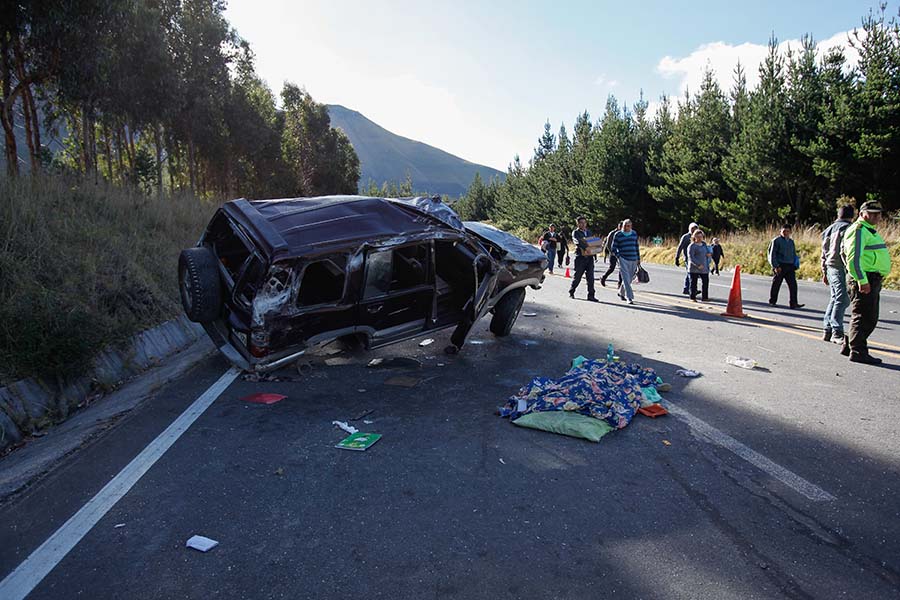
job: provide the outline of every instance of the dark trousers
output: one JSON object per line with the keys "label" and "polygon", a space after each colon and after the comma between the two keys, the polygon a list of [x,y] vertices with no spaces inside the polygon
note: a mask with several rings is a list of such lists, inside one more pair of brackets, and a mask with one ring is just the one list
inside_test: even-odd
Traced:
{"label": "dark trousers", "polygon": [[[605,282],[608,277],[613,273],[616,268],[618,260],[615,255],[609,254],[609,267],[602,277],[601,276],[601,281]],[[621,274],[619,277],[619,281],[621,281]]]}
{"label": "dark trousers", "polygon": [[709,280],[709,274],[705,273],[690,273],[690,298],[695,301],[698,290],[698,280],[702,281],[702,294],[701,299],[704,301],[708,300]]}
{"label": "dark trousers", "polygon": [[774,274],[770,294],[769,303],[775,305],[777,301],[782,281],[786,282],[788,286],[790,294],[790,306],[796,306],[798,303],[798,290],[795,272],[796,270],[794,264],[783,263],[778,266],[780,266],[780,273]]}
{"label": "dark trousers", "polygon": [[880,293],[882,285],[882,276],[878,273],[866,273],[871,289],[868,294],[862,294],[859,289],[859,285],[855,280],[850,281],[849,290],[851,315],[848,339],[850,349],[853,354],[862,355],[868,355],[867,338],[875,329],[879,319],[879,313]]}
{"label": "dark trousers", "polygon": [[719,260],[714,260],[714,264],[713,271],[711,271],[718,275],[720,274],[719,269]]}
{"label": "dark trousers", "polygon": [[575,256],[575,274],[570,289],[570,294],[574,293],[580,283],[583,276],[585,276],[587,284],[589,298],[593,298],[595,295],[594,270],[594,260],[593,256]]}

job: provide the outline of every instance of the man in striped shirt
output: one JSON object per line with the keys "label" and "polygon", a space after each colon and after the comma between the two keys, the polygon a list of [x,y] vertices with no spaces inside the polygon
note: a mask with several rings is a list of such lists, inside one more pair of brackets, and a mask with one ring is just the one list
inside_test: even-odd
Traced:
{"label": "man in striped shirt", "polygon": [[631,285],[635,274],[640,265],[640,257],[638,237],[630,219],[625,219],[622,224],[622,231],[617,232],[613,238],[611,253],[617,258],[620,270],[621,284],[618,294],[623,301],[627,300],[629,304],[634,304],[634,295]]}

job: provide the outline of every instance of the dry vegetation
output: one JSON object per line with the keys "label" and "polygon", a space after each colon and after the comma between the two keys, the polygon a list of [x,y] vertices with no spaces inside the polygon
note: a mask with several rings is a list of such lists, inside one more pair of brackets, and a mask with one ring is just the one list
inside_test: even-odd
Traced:
{"label": "dry vegetation", "polygon": [[195,243],[216,206],[189,196],[149,197],[137,191],[114,186],[46,178],[38,180],[0,178],[0,240],[0,380],[36,375],[63,375],[79,371],[101,348],[180,313],[177,285],[177,257],[181,249]]}
{"label": "dry vegetation", "polygon": [[[713,232],[706,232],[708,241],[714,234],[718,237],[725,253],[721,266],[728,269],[739,263],[743,272],[765,275],[771,274],[771,268],[767,261],[767,250],[769,241],[780,233],[774,227],[769,229],[720,234]],[[792,235],[802,262],[797,277],[818,281],[821,277],[821,228],[816,226],[795,229]],[[879,231],[886,241],[891,251],[893,269],[884,286],[900,290],[900,222],[895,220],[880,224]],[[674,264],[674,257],[678,242],[677,238],[666,238],[661,246],[655,247],[648,239],[642,240],[642,257],[644,261],[665,264]]]}

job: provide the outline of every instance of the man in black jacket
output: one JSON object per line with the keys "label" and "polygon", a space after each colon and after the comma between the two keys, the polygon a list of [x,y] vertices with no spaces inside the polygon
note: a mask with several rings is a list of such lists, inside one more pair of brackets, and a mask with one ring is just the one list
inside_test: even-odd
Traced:
{"label": "man in black jacket", "polygon": [[574,299],[575,291],[580,283],[582,276],[585,276],[587,281],[588,295],[587,300],[593,302],[598,302],[595,296],[594,271],[594,257],[586,253],[588,246],[587,239],[590,235],[586,226],[586,218],[582,217],[578,217],[577,222],[577,228],[573,234],[573,239],[575,246],[575,274],[569,292],[569,296]]}

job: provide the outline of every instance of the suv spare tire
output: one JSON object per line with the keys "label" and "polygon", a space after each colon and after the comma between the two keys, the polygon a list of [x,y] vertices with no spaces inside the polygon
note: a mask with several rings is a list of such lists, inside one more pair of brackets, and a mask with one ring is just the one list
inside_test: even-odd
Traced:
{"label": "suv spare tire", "polygon": [[220,316],[222,302],[220,277],[216,258],[210,249],[203,247],[194,247],[182,251],[179,258],[179,286],[183,308],[189,320],[200,323],[211,322]]}
{"label": "suv spare tire", "polygon": [[518,288],[505,294],[496,305],[493,310],[494,313],[490,325],[490,331],[499,337],[508,336],[523,305],[526,293],[525,288]]}

